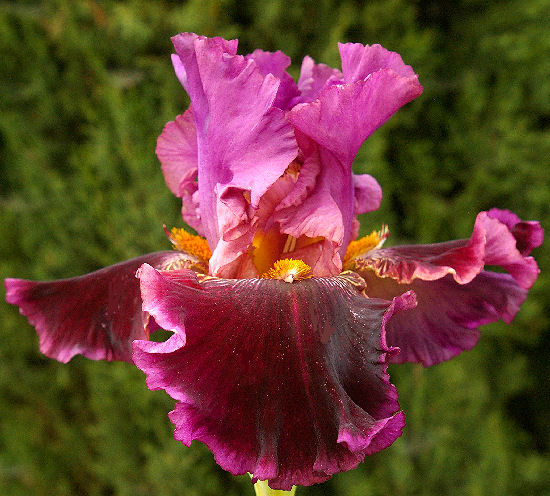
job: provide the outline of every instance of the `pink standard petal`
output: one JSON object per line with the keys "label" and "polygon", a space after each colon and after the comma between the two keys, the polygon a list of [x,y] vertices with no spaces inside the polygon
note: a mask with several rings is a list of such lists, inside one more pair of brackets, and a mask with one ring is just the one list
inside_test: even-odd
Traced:
{"label": "pink standard petal", "polygon": [[295,99],[294,103],[304,103],[316,100],[321,91],[332,84],[343,81],[343,75],[338,69],[334,69],[324,64],[316,64],[312,57],[306,56],[303,60],[298,84],[298,88],[300,92],[300,97]]}
{"label": "pink standard petal", "polygon": [[297,105],[289,112],[288,117],[293,126],[308,136],[321,146],[334,153],[345,167],[351,167],[356,154],[364,140],[384,123],[401,107],[421,94],[422,90],[417,77],[404,77],[389,69],[383,69],[362,80],[349,84],[339,84],[330,86],[323,91],[315,101]]}
{"label": "pink standard petal", "polygon": [[[297,105],[288,114],[288,119],[295,128],[295,133],[301,150],[306,159],[319,161],[321,170],[315,189],[299,211],[300,225],[304,224],[303,220],[307,215],[309,225],[318,224],[318,230],[326,227],[324,220],[316,216],[316,206],[322,202],[329,206],[336,205],[340,219],[339,230],[333,230],[339,235],[328,238],[335,243],[336,256],[343,260],[347,245],[355,232],[354,225],[356,210],[355,188],[352,173],[352,164],[356,154],[363,141],[403,105],[420,94],[421,88],[416,77],[410,78],[401,76],[389,69],[385,69],[373,74],[364,80],[351,84],[339,84],[331,85],[321,92],[315,101]],[[366,201],[360,196],[361,204],[359,208],[376,206],[377,198]],[[331,220],[336,219],[337,215],[332,215]],[[369,188],[373,187],[372,181]]]}
{"label": "pink standard petal", "polygon": [[177,116],[175,120],[167,123],[157,141],[156,152],[158,158],[161,164],[166,183],[172,192],[178,197],[182,196],[180,185],[189,172],[194,171],[195,175],[198,168],[198,161],[197,138],[196,131],[192,109],[190,107],[184,114]]}
{"label": "pink standard petal", "polygon": [[167,251],[149,254],[105,268],[89,274],[69,279],[41,282],[16,279],[6,279],[5,283],[7,291],[6,299],[9,303],[19,306],[21,312],[36,329],[40,339],[40,349],[42,353],[61,362],[67,362],[78,353],[95,360],[121,360],[131,362],[131,344],[134,339],[144,339],[148,336],[145,327],[148,317],[142,313],[139,283],[135,276],[136,270],[145,262],[160,268],[179,267],[186,257],[182,253]]}
{"label": "pink standard petal", "polygon": [[382,190],[378,182],[371,176],[367,174],[362,174],[360,175],[354,174],[353,177],[354,190],[356,203],[356,214],[360,214],[370,212],[378,209],[380,205],[382,197]]}
{"label": "pink standard petal", "polygon": [[245,57],[254,60],[263,75],[271,74],[278,78],[280,82],[276,97],[273,105],[278,108],[286,110],[290,107],[292,100],[296,98],[299,94],[298,88],[296,83],[286,70],[291,64],[291,59],[281,51],[268,52],[258,49]]}
{"label": "pink standard petal", "polygon": [[[227,234],[235,239],[250,226],[239,226],[250,222],[249,207],[257,208],[260,198],[281,175],[296,156],[298,151],[292,128],[284,117],[284,112],[273,106],[281,82],[271,74],[263,75],[254,60],[235,55],[236,44],[218,39],[209,39],[190,34],[181,34],[172,39],[178,55],[173,58],[176,73],[189,94],[193,105],[199,146],[199,196],[202,223],[210,246],[215,249],[219,239]],[[231,246],[225,246],[227,254],[220,258],[229,262],[238,256],[242,243],[232,251]],[[213,267],[214,274],[219,267]]]}
{"label": "pink standard petal", "polygon": [[448,360],[463,351],[473,348],[479,339],[478,326],[503,319],[507,323],[511,322],[527,295],[527,291],[516,284],[511,275],[482,271],[477,277],[467,284],[459,284],[449,275],[436,281],[424,281],[417,279],[411,284],[399,284],[390,278],[378,279],[373,272],[362,274],[366,276],[369,296],[380,298],[390,298],[406,290],[413,290],[417,297],[418,307],[391,317],[387,327],[387,340],[389,345],[400,348],[400,353],[391,357],[391,361],[396,363],[419,362],[426,366],[430,366]]}
{"label": "pink standard petal", "polygon": [[187,445],[195,438],[210,447],[219,465],[234,474],[252,473],[255,479],[269,480],[270,487],[288,490],[293,485],[308,485],[326,480],[335,473],[353,468],[368,454],[388,446],[400,435],[405,417],[398,411],[397,394],[386,373],[386,356],[394,351],[385,344],[384,329],[394,312],[414,306],[414,295],[408,294],[391,302],[366,298],[360,294],[361,279],[351,276],[311,279],[292,284],[274,280],[204,280],[198,289],[187,281],[180,283],[176,273],[159,272],[145,265],[140,272],[144,309],[152,314],[160,325],[175,332],[174,337],[164,345],[139,340],[134,343],[134,361],[147,375],[149,389],[163,389],[178,401],[170,417],[176,428],[175,437]]}
{"label": "pink standard petal", "polygon": [[178,197],[182,198],[182,216],[185,222],[196,230],[199,234],[203,235],[204,231],[201,223],[197,192],[198,188],[197,176],[198,172],[198,160],[197,137],[192,109],[190,107],[184,114],[177,116],[175,120],[167,123],[157,141],[156,153],[161,164],[166,183],[172,192]]}
{"label": "pink standard petal", "polygon": [[398,75],[408,78],[416,78],[413,68],[404,64],[401,57],[398,53],[389,51],[380,45],[376,44],[371,46],[354,43],[348,43],[346,44],[338,43],[342,64],[342,70],[345,83],[352,83],[361,80],[378,71],[384,69],[390,69]]}

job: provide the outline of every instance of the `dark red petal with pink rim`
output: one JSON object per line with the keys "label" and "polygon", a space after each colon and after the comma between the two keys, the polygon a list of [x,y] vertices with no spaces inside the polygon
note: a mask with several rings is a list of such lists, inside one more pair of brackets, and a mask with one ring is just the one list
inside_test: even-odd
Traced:
{"label": "dark red petal with pink rim", "polygon": [[370,296],[387,299],[406,290],[413,290],[417,298],[417,307],[392,317],[387,326],[387,341],[390,346],[400,347],[400,353],[391,357],[390,361],[397,363],[416,362],[429,366],[448,360],[463,351],[473,348],[479,339],[479,326],[502,319],[509,324],[527,296],[527,291],[519,286],[510,275],[483,271],[467,284],[459,284],[449,275],[436,281],[424,281],[417,279],[411,284],[400,284],[389,278],[377,278],[372,271],[362,272],[367,282],[367,292]]}
{"label": "dark red petal with pink rim", "polygon": [[[518,248],[517,238],[506,223],[490,215],[490,212],[482,212],[477,216],[483,220],[486,233],[485,264],[500,266],[513,276],[517,283],[528,290],[534,283],[539,273],[538,265],[533,257],[523,255]],[[526,253],[531,251],[529,244],[536,240],[537,245],[541,243],[543,234],[540,226],[529,226],[523,222],[523,227],[519,227],[516,231],[520,237],[520,245]],[[512,229],[522,223],[518,222]]]}
{"label": "dark red petal with pink rim", "polygon": [[388,354],[395,352],[385,344],[385,327],[394,313],[414,306],[414,294],[407,294],[392,301],[365,298],[361,293],[362,279],[353,274],[327,278],[313,278],[290,284],[277,280],[255,279],[232,280],[206,279],[198,287],[192,273],[159,272],[145,264],[140,271],[144,309],[154,316],[159,325],[175,333],[167,343],[134,342],[134,361],[147,375],[149,389],[163,389],[179,402],[169,416],[176,427],[175,437],[187,445],[198,439],[212,450],[218,465],[234,474],[252,473],[255,479],[269,480],[270,487],[289,490],[292,485],[309,485],[329,479],[332,474],[354,468],[366,455],[387,447],[400,435],[405,420],[397,402],[397,393],[386,372]]}
{"label": "dark red petal with pink rim", "polygon": [[370,251],[354,260],[356,269],[362,274],[364,270],[374,270],[379,277],[389,277],[403,284],[410,284],[414,279],[431,280],[437,280],[451,273],[456,281],[462,284],[469,282],[482,270],[484,263],[486,233],[484,216],[479,213],[474,226],[472,236],[468,239],[425,245],[402,245]]}
{"label": "dark red petal with pink rim", "polygon": [[489,217],[494,218],[505,224],[516,239],[517,248],[523,256],[529,255],[532,250],[542,244],[544,237],[544,231],[538,221],[524,221],[511,211],[493,208],[487,212]]}
{"label": "dark red petal with pink rim", "polygon": [[99,270],[95,272],[74,278],[43,282],[15,279],[6,279],[5,283],[7,291],[6,300],[10,303],[19,306],[21,312],[36,329],[40,339],[40,350],[47,356],[67,363],[74,355],[81,354],[91,359],[120,360],[131,362],[131,344],[134,339],[147,339],[147,333],[144,327],[147,323],[147,316],[142,313],[139,283],[135,276],[136,270],[145,262],[160,268],[181,267],[187,257],[182,252],[166,251],[146,255]]}

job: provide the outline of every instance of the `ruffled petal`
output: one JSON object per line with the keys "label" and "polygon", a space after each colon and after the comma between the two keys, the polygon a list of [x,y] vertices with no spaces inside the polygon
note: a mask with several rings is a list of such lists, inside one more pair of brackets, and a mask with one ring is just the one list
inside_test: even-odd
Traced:
{"label": "ruffled petal", "polygon": [[182,216],[185,222],[196,230],[199,234],[203,235],[204,231],[201,223],[197,192],[198,188],[197,176],[198,172],[198,155],[196,131],[192,108],[189,108],[184,114],[177,116],[175,120],[167,123],[157,141],[156,153],[161,165],[166,183],[172,192],[178,197],[182,198]]}
{"label": "ruffled petal", "polygon": [[516,245],[521,254],[525,256],[530,254],[532,250],[542,244],[544,237],[544,231],[538,221],[524,221],[511,211],[494,208],[487,212],[488,216],[496,219],[505,224],[514,236],[516,240]]}
{"label": "ruffled petal", "polygon": [[478,326],[503,319],[507,323],[511,322],[527,295],[527,291],[519,286],[510,275],[483,271],[467,284],[459,284],[449,275],[435,281],[424,281],[417,279],[410,284],[400,284],[390,278],[380,279],[373,272],[363,273],[367,281],[367,295],[379,298],[390,298],[406,290],[413,290],[417,297],[418,307],[393,317],[387,325],[387,341],[389,345],[400,348],[400,353],[391,357],[393,363],[418,362],[427,367],[452,358],[461,352],[473,348],[479,339]]}
{"label": "ruffled petal", "polygon": [[[229,241],[236,240],[250,231],[250,221],[253,209],[257,208],[260,198],[281,175],[296,156],[298,151],[292,128],[286,120],[283,111],[273,106],[281,82],[271,74],[263,75],[254,60],[235,55],[236,43],[218,39],[209,39],[190,34],[181,34],[172,39],[178,55],[172,58],[177,75],[191,98],[195,119],[199,149],[199,197],[202,222],[207,240],[215,253],[220,237],[226,241],[224,256],[212,258],[229,263],[239,255],[242,245],[237,241],[238,247],[234,249]],[[216,274],[220,267],[211,266],[212,273]]]}
{"label": "ruffled petal", "polygon": [[[482,213],[486,231],[485,264],[500,266],[512,275],[519,285],[527,289],[531,287],[537,278],[540,271],[534,258],[525,255],[533,248],[540,245],[543,239],[543,232],[538,223],[533,223],[522,222],[518,217],[516,223],[512,220],[515,215],[510,212],[506,213],[494,210]],[[505,222],[501,222],[501,217]]]}
{"label": "ruffled petal", "polygon": [[169,416],[176,427],[175,437],[188,446],[194,438],[204,443],[212,450],[218,465],[234,474],[253,473],[254,479],[269,480],[270,487],[289,490],[292,485],[308,485],[326,480],[334,473],[354,468],[366,455],[390,445],[400,434],[404,419],[397,402],[397,394],[386,373],[386,357],[395,351],[385,344],[385,327],[395,311],[414,306],[414,294],[408,294],[391,301],[365,298],[361,293],[362,280],[353,274],[329,278],[315,278],[289,284],[281,281],[260,279],[228,280],[206,278],[198,288],[191,272],[183,274],[160,272],[144,264],[140,271],[144,309],[152,314],[161,326],[174,332],[174,337],[162,344],[140,341],[134,343],[134,361],[147,375],[149,389],[163,389],[179,402]]}
{"label": "ruffled petal", "polygon": [[[352,180],[351,169],[342,168],[338,160],[330,151],[318,146],[308,137],[297,130],[296,134],[300,148],[305,156],[303,167],[305,193],[301,200],[290,205],[287,201],[279,207],[274,216],[282,231],[297,238],[303,235],[312,238],[321,237],[325,239],[323,257],[314,274],[318,276],[336,275],[341,272],[343,256],[351,233],[355,206],[354,189]],[[295,189],[301,192],[298,181]]]}
{"label": "ruffled petal", "polygon": [[192,171],[196,174],[198,167],[198,161],[197,138],[192,108],[189,108],[184,114],[177,116],[175,120],[167,123],[157,141],[156,152],[158,158],[161,163],[161,167],[167,185],[174,195],[181,198],[181,184],[183,179],[188,173]]}
{"label": "ruffled petal", "polygon": [[353,83],[364,79],[376,72],[385,69],[390,69],[397,74],[406,78],[416,79],[415,71],[411,67],[403,63],[401,56],[398,53],[389,51],[377,44],[370,46],[357,43],[338,43],[342,64],[342,70],[345,83]]}
{"label": "ruffled petal", "polygon": [[310,102],[316,99],[322,90],[331,85],[343,81],[343,75],[340,70],[332,68],[324,64],[317,64],[310,56],[306,56],[303,60],[298,84],[298,88],[300,92],[300,97],[295,100],[294,104]]}
{"label": "ruffled petal", "polygon": [[40,339],[40,352],[61,362],[68,362],[74,355],[81,354],[91,359],[131,361],[131,344],[134,339],[146,339],[148,318],[142,311],[139,284],[135,276],[136,271],[144,262],[163,269],[183,267],[192,257],[179,252],[165,251],[146,255],[102,269],[86,275],[68,279],[40,282],[18,279],[5,279],[7,302],[19,306],[21,312],[36,329]]}
{"label": "ruffled petal", "polygon": [[335,154],[344,166],[350,167],[356,154],[364,140],[393,115],[401,107],[421,94],[422,90],[417,77],[402,76],[391,69],[381,69],[368,77],[349,84],[339,84],[331,85],[321,92],[315,101],[297,105],[289,112],[288,117],[293,125],[320,145]]}
{"label": "ruffled petal", "polygon": [[[421,88],[416,77],[412,78],[401,76],[389,69],[376,72],[366,79],[352,84],[333,84],[323,90],[315,101],[297,105],[286,115],[294,127],[300,149],[306,159],[319,159],[321,172],[314,192],[297,213],[300,225],[304,224],[303,219],[307,216],[309,225],[318,224],[317,230],[325,229],[324,219],[317,216],[316,205],[323,201],[334,212],[330,220],[340,217],[340,225],[337,230],[331,222],[328,227],[337,235],[329,238],[334,244],[334,260],[344,258],[346,248],[354,231],[354,221],[356,213],[355,189],[352,173],[352,163],[359,148],[365,139],[403,105],[420,94]],[[361,206],[374,206],[377,202],[374,200]]]}
{"label": "ruffled petal", "polygon": [[486,219],[483,213],[478,215],[473,230],[472,236],[468,239],[425,245],[404,245],[380,249],[371,251],[355,259],[352,263],[356,270],[362,275],[364,270],[373,270],[380,277],[388,277],[394,279],[402,284],[410,284],[414,279],[431,280],[437,280],[449,274],[461,285],[471,281],[482,269],[484,265],[486,230],[485,231]]}
{"label": "ruffled petal", "polygon": [[[520,233],[528,232],[525,237],[518,236],[520,240],[530,240],[525,245],[542,243],[539,223],[524,223],[511,212],[493,211],[482,212],[477,216],[473,233],[470,239],[430,245],[402,246],[374,250],[350,262],[367,282],[367,295],[386,299],[400,294],[405,290],[414,290],[418,299],[418,306],[406,314],[396,316],[388,326],[388,343],[401,349],[401,353],[391,360],[398,362],[417,361],[427,366],[449,359],[464,350],[472,348],[479,338],[478,326],[502,319],[509,324],[527,296],[527,290],[534,282],[538,274],[538,268],[534,259],[523,255],[516,247],[516,239],[512,232],[515,226],[522,225]],[[494,273],[482,269],[485,265],[496,265],[506,270],[510,274]]]}
{"label": "ruffled petal", "polygon": [[268,52],[258,49],[245,57],[248,59],[253,59],[264,76],[271,74],[278,78],[280,82],[276,97],[273,105],[278,108],[285,110],[289,109],[293,100],[299,95],[298,87],[295,81],[285,70],[291,65],[291,59],[281,51],[273,52]]}
{"label": "ruffled petal", "polygon": [[382,190],[378,182],[371,176],[367,174],[362,174],[360,175],[354,174],[353,179],[355,198],[356,202],[355,213],[358,214],[366,213],[378,209],[380,205],[382,197]]}

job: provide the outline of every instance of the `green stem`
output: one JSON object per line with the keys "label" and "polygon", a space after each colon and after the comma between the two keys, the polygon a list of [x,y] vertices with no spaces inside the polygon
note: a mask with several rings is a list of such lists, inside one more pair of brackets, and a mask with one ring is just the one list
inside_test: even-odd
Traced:
{"label": "green stem", "polygon": [[257,481],[254,485],[256,496],[291,496],[295,495],[296,489],[296,485],[289,491],[278,490],[272,489],[268,486],[268,481]]}

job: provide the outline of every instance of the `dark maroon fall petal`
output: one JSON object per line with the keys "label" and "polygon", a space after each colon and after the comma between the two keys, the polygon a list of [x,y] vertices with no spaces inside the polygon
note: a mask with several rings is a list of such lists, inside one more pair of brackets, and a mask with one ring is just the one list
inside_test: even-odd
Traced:
{"label": "dark maroon fall petal", "polygon": [[486,233],[484,219],[480,214],[476,220],[471,238],[424,245],[401,245],[372,250],[363,255],[358,257],[353,261],[354,269],[362,275],[364,271],[374,271],[381,278],[390,278],[402,284],[409,284],[416,279],[427,280],[436,280],[451,274],[457,282],[463,284],[469,282],[482,270],[484,263]]}
{"label": "dark maroon fall petal", "polygon": [[530,254],[532,250],[542,244],[545,232],[538,221],[524,221],[511,211],[493,208],[487,212],[489,217],[494,218],[506,225],[513,235],[516,241],[517,248],[521,254],[525,256]]}
{"label": "dark maroon fall petal", "polygon": [[234,474],[252,473],[255,479],[268,480],[272,488],[289,490],[292,485],[309,485],[326,480],[334,473],[354,468],[365,456],[388,446],[400,435],[405,420],[397,402],[397,393],[386,372],[388,355],[398,351],[385,345],[384,329],[394,312],[414,306],[414,294],[409,293],[390,301],[368,298],[361,293],[364,281],[354,274],[325,278],[312,278],[290,284],[276,280],[255,279],[229,280],[207,278],[199,284],[191,272],[160,272],[144,264],[139,273],[144,307],[163,328],[175,333],[166,343],[134,342],[134,363],[147,374],[149,389],[163,389],[179,402],[169,416],[176,427],[175,437],[186,445],[197,439],[211,448],[218,465]]}
{"label": "dark maroon fall petal", "polygon": [[5,283],[7,291],[6,300],[10,303],[19,306],[21,312],[36,329],[40,338],[40,352],[61,362],[68,362],[74,355],[81,354],[91,359],[131,361],[131,342],[136,339],[146,339],[148,334],[144,327],[149,319],[142,311],[139,283],[135,276],[136,270],[145,262],[164,269],[181,268],[190,257],[181,252],[165,251],[142,256],[85,275],[68,279],[41,282],[18,279],[6,279]]}
{"label": "dark maroon fall petal", "polygon": [[429,366],[448,360],[462,352],[474,347],[480,336],[478,326],[500,320],[510,323],[527,296],[527,291],[519,286],[510,275],[483,271],[468,284],[458,284],[450,275],[435,281],[425,281],[418,279],[407,285],[400,284],[390,278],[380,279],[375,276],[374,272],[362,274],[367,278],[368,295],[378,298],[390,298],[406,290],[414,290],[418,303],[416,308],[396,315],[390,320],[386,329],[388,345],[400,348],[400,353],[391,357],[390,361],[395,363],[416,362]]}

